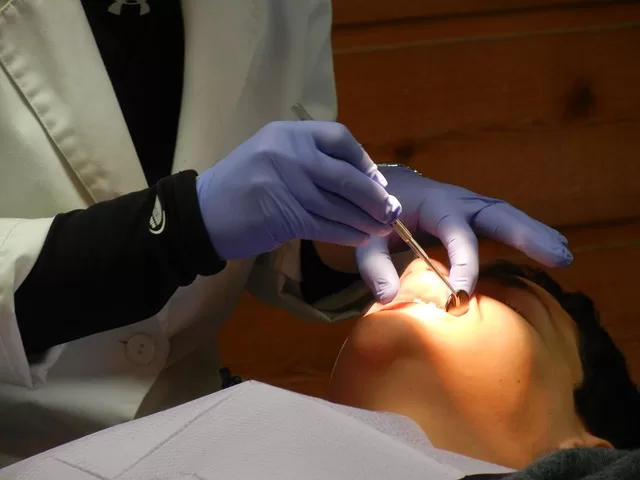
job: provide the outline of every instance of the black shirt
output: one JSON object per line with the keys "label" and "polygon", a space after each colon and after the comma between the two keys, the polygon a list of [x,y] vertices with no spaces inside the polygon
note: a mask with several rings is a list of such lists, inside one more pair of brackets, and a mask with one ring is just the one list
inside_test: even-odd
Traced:
{"label": "black shirt", "polygon": [[162,178],[170,175],[175,148],[181,101],[184,65],[184,34],[180,2],[176,0],[146,0],[150,10],[144,14],[141,5],[123,4],[118,15],[109,11],[109,7],[115,3],[110,0],[83,0],[84,9],[118,100],[149,185],[153,185]]}

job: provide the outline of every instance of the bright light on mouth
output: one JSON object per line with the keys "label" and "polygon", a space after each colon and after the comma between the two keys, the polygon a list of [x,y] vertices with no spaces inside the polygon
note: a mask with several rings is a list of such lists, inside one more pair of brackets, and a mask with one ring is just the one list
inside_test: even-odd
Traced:
{"label": "bright light on mouth", "polygon": [[377,303],[372,306],[368,313],[369,314],[381,311],[399,310],[403,308],[408,309],[413,309],[418,308],[427,314],[429,310],[433,310],[434,315],[439,316],[446,313],[445,308],[449,295],[448,290],[434,271],[430,268],[422,261],[416,260],[407,267],[400,278],[400,287],[397,296],[392,301],[385,305]]}
{"label": "bright light on mouth", "polygon": [[382,306],[378,304],[371,309],[367,315],[384,312],[396,312],[407,318],[411,318],[412,323],[426,327],[433,326],[442,327],[446,325],[452,328],[469,328],[473,323],[469,323],[469,320],[475,318],[465,315],[458,317],[447,312],[432,301],[426,301],[419,298],[400,301],[394,301],[389,304]]}
{"label": "bright light on mouth", "polygon": [[375,311],[388,311],[397,310],[409,307],[413,305],[434,310],[439,312],[446,313],[443,308],[438,307],[433,301],[425,301],[419,298],[415,298],[413,299],[407,299],[394,301],[386,305],[383,305],[375,309]]}

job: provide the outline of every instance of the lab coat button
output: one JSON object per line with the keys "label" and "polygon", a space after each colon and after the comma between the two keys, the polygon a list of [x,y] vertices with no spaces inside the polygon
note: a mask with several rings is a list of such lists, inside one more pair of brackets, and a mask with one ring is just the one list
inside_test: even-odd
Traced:
{"label": "lab coat button", "polygon": [[154,340],[150,336],[143,334],[135,334],[128,339],[125,345],[125,349],[126,355],[129,361],[137,365],[148,365],[153,361],[156,348]]}

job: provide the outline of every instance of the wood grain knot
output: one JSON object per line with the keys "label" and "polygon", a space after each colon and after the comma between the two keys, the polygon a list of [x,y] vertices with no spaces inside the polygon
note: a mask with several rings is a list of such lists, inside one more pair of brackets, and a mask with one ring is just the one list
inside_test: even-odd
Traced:
{"label": "wood grain knot", "polygon": [[402,163],[407,164],[411,158],[415,155],[416,151],[416,145],[410,142],[406,142],[393,148],[393,152],[395,159],[398,163]]}
{"label": "wood grain knot", "polygon": [[584,118],[590,115],[596,104],[597,98],[590,85],[589,85],[584,82],[577,82],[572,88],[569,93],[566,105],[565,116],[569,119],[575,119]]}

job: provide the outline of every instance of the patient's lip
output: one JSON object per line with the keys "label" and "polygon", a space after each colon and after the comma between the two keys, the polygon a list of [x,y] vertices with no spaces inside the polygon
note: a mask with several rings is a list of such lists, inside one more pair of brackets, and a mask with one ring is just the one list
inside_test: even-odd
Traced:
{"label": "patient's lip", "polygon": [[445,306],[440,304],[441,302],[438,295],[433,294],[413,295],[408,295],[399,294],[399,296],[387,305],[376,304],[369,313],[384,311],[400,310],[401,309],[411,305],[423,305],[432,303],[442,310]]}
{"label": "patient's lip", "polygon": [[381,311],[389,311],[398,310],[403,308],[409,305],[419,303],[414,301],[405,300],[403,301],[393,301],[389,304],[383,305],[379,308],[374,311],[376,311],[380,312]]}

